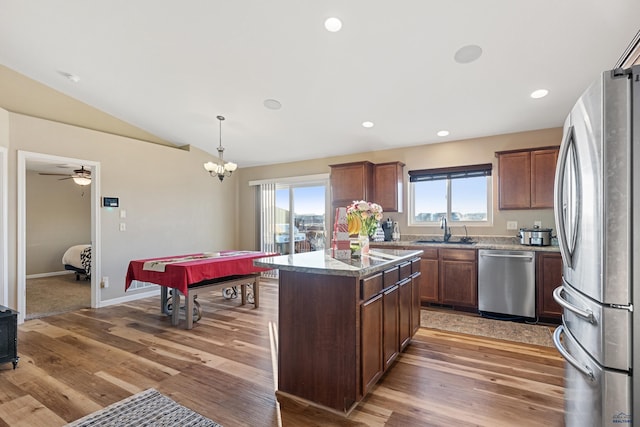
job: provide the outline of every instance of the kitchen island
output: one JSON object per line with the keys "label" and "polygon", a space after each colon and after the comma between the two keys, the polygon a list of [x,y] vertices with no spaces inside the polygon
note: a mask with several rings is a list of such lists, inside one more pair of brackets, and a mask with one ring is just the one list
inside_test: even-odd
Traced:
{"label": "kitchen island", "polygon": [[420,297],[418,283],[421,250],[376,249],[361,257],[344,260],[334,259],[324,251],[320,251],[255,259],[254,266],[279,269],[278,386],[276,393],[281,404],[294,400],[347,416],[392,364],[398,355],[408,344],[420,325]]}

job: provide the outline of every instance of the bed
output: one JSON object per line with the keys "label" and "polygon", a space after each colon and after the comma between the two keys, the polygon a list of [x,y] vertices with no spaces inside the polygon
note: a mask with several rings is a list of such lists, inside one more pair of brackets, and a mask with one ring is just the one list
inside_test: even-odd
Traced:
{"label": "bed", "polygon": [[76,272],[76,280],[80,280],[83,275],[85,280],[90,280],[91,276],[91,245],[87,244],[73,245],[68,249],[67,249],[62,258],[62,262],[64,266],[65,270],[70,270]]}

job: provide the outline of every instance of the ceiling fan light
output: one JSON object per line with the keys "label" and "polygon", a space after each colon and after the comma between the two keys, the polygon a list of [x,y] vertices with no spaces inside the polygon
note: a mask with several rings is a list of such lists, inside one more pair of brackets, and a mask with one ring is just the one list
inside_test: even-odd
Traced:
{"label": "ceiling fan light", "polygon": [[83,176],[78,176],[76,177],[72,177],[73,181],[78,185],[82,186],[86,186],[91,184],[91,179]]}

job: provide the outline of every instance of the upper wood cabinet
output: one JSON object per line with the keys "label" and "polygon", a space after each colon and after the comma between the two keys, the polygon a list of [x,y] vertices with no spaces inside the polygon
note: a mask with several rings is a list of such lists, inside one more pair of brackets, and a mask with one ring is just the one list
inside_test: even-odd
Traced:
{"label": "upper wood cabinet", "polygon": [[376,203],[380,204],[384,212],[402,212],[403,208],[403,173],[404,163],[400,162],[389,162],[374,165],[374,195],[373,199]]}
{"label": "upper wood cabinet", "polygon": [[520,209],[553,208],[553,200],[555,171],[559,147],[544,147],[534,149],[497,152],[498,162],[499,209]]}
{"label": "upper wood cabinet", "polygon": [[403,200],[403,170],[404,164],[400,162],[391,162],[376,164],[367,161],[342,164],[330,165],[331,171],[331,195],[333,207],[347,206],[355,200],[364,200],[377,203],[381,206],[384,212],[402,212]]}
{"label": "upper wood cabinet", "polygon": [[330,178],[332,205],[334,207],[345,207],[357,200],[361,200],[372,201],[373,193],[373,170],[374,172],[373,163],[367,161],[342,164],[330,165],[331,171]]}

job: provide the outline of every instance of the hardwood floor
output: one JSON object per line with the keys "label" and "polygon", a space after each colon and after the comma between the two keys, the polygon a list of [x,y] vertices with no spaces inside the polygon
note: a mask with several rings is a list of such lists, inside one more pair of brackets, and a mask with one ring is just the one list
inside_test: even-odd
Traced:
{"label": "hardwood floor", "polygon": [[15,371],[10,363],[0,365],[0,426],[60,426],[145,389],[154,388],[177,401],[225,426],[474,426],[563,426],[563,361],[554,349],[443,332],[421,328],[405,352],[347,420],[290,401],[278,406],[274,393],[274,366],[271,345],[277,342],[271,333],[277,321],[277,285],[266,280],[261,284],[260,309],[239,305],[239,300],[224,300],[216,290],[198,297],[205,314],[191,331],[170,326],[169,318],[159,313],[159,297],[95,310],[87,309],[26,322],[19,327],[18,350],[21,359]]}

